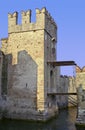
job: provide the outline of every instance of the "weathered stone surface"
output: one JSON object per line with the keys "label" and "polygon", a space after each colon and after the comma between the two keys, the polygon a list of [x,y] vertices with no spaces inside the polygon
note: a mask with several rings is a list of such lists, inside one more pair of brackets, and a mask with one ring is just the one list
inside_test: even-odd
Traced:
{"label": "weathered stone surface", "polygon": [[[46,9],[44,8],[40,10],[36,8],[36,21],[35,23],[31,23],[31,11],[29,10],[26,12],[22,11],[22,21],[21,26],[17,24],[18,13],[16,12],[12,14],[8,14],[8,38],[6,38],[2,39],[2,47],[1,49],[8,59],[7,70],[7,85],[5,85],[7,89],[7,94],[3,96],[6,97],[6,116],[10,118],[16,118],[31,119],[38,120],[38,118],[42,118],[39,120],[45,120],[49,118],[54,115],[57,110],[58,110],[56,100],[56,95],[54,98],[50,97],[47,96],[48,90],[51,91],[56,91],[56,68],[47,64],[48,61],[55,61],[56,59],[56,51],[55,46],[57,39],[56,35],[57,27],[53,19]],[[42,114],[38,113],[41,112]],[[3,87],[2,85],[1,88]],[[45,115],[48,114],[47,116]]]}
{"label": "weathered stone surface", "polygon": [[[18,17],[18,13],[16,12],[12,14],[8,14],[8,38],[6,38],[2,39],[2,46],[1,50],[4,54],[4,57],[1,52],[0,59],[1,57],[0,68],[0,98],[1,96],[0,102],[0,106],[3,112],[2,117],[10,118],[15,119],[20,119],[41,120],[46,120],[55,115],[56,112],[58,112],[58,104],[61,108],[63,107],[74,106],[76,102],[76,96],[60,95],[59,96],[53,95],[54,96],[50,95],[48,97],[48,93],[65,93],[76,92],[76,87],[75,81],[80,80],[79,83],[81,82],[82,84],[82,75],[81,77],[77,75],[77,78],[74,77],[60,76],[60,67],[56,67],[49,64],[47,64],[47,62],[51,62],[56,61],[56,54],[57,30],[57,26],[54,21],[53,19],[46,9],[47,8],[44,8],[40,10],[36,8],[36,22],[34,23],[31,22],[31,10],[26,11],[22,11],[22,21],[21,26],[17,24]],[[81,70],[78,66],[77,68],[77,72],[81,72]],[[83,73],[85,69],[85,68],[82,69]],[[4,81],[5,78],[5,83]]]}
{"label": "weathered stone surface", "polygon": [[[62,75],[57,77],[58,79],[57,84],[58,82],[57,91],[59,93],[76,93],[76,84],[75,80],[76,82],[76,77],[75,77]],[[75,95],[59,95],[58,97],[57,95],[57,100],[59,108],[63,108],[68,107],[77,106],[77,96]]]}
{"label": "weathered stone surface", "polygon": [[76,83],[77,89],[81,84],[84,90],[85,88],[85,70],[84,69],[85,67],[82,68],[80,72],[78,71],[77,70],[77,66],[76,69]]}
{"label": "weathered stone surface", "polygon": [[80,68],[81,71],[77,71],[77,69],[79,67],[76,67],[76,72],[77,72],[76,75],[76,84],[77,88],[78,100],[78,109],[76,121],[76,124],[79,124],[77,125],[81,124],[85,125],[85,67],[81,68],[83,69]]}

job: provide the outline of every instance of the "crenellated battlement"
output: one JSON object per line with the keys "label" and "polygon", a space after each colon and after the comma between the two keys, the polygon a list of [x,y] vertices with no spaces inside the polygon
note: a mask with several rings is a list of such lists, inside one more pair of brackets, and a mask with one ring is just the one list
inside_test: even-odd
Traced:
{"label": "crenellated battlement", "polygon": [[22,18],[22,24],[26,24],[31,22],[31,10],[27,10],[29,11],[23,11],[21,12]]}
{"label": "crenellated battlement", "polygon": [[46,9],[47,8],[43,8],[40,10],[41,9],[36,9],[36,22],[34,23],[31,22],[31,13],[32,11],[30,10],[26,11],[22,11],[21,14],[22,18],[21,20],[21,24],[18,24],[18,12],[14,12],[13,14],[9,13],[8,16],[8,33],[12,33],[24,31],[33,31],[40,30],[42,29],[47,31],[51,36],[56,38],[56,31],[57,27],[56,23],[55,23],[53,18],[52,17]]}
{"label": "crenellated battlement", "polygon": [[18,16],[18,12],[14,12],[13,14],[8,13],[8,18],[14,18]]}
{"label": "crenellated battlement", "polygon": [[85,72],[85,66],[81,68],[82,67],[76,66],[76,73],[81,73]]}
{"label": "crenellated battlement", "polygon": [[40,14],[44,13],[46,16],[49,21],[50,19],[50,22],[54,24],[56,28],[57,26],[54,20],[50,14],[46,9],[47,8],[42,8],[41,10],[37,9],[36,10],[36,14]]}
{"label": "crenellated battlement", "polygon": [[71,79],[75,77],[72,76],[64,75],[60,75],[61,78],[67,78]]}
{"label": "crenellated battlement", "polygon": [[18,12],[14,12],[13,14],[8,13],[8,27],[12,26],[17,25],[18,16]]}

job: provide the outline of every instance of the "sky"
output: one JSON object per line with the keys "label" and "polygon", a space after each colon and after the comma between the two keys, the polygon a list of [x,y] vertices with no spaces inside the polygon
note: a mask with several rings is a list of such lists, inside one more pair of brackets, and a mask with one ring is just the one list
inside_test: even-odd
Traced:
{"label": "sky", "polygon": [[[16,11],[19,13],[19,24],[20,22],[21,16],[20,14],[22,10],[26,10],[31,9],[32,11],[32,20],[35,21],[35,9],[37,8],[41,9],[42,7],[46,7],[46,8],[54,19],[58,27],[57,34],[57,39],[58,37],[57,44],[57,61],[65,61],[72,60],[76,62],[78,66],[82,67],[85,66],[85,27],[85,0],[2,0],[0,2],[0,39],[3,38],[8,37],[8,13],[12,13]],[[67,75],[73,74],[75,70],[73,65],[69,67],[65,66],[67,67],[62,67],[62,69],[61,73]]]}

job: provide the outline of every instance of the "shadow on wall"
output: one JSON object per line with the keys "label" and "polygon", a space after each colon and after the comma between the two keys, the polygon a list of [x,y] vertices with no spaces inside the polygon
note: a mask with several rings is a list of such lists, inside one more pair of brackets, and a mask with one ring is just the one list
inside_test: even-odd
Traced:
{"label": "shadow on wall", "polygon": [[60,79],[60,83],[58,87],[58,93],[60,93],[60,95],[57,95],[58,106],[60,109],[63,108],[77,106],[77,96],[75,95],[67,94],[70,93],[76,93],[76,86],[75,81],[75,77],[67,76],[64,75],[63,77],[61,74]]}
{"label": "shadow on wall", "polygon": [[[27,99],[29,102],[29,107],[37,108],[36,107],[36,102],[37,86],[37,67],[38,67],[36,63],[28,53],[24,50],[19,52],[18,51],[17,62],[18,60],[17,64],[13,65],[12,64],[12,56],[11,54],[4,56],[6,57],[5,60],[5,70],[6,70],[5,72],[3,68],[4,73],[2,73],[2,78],[3,76],[2,83],[3,83],[2,86],[2,95],[6,95],[12,99],[12,98],[19,99],[24,101],[24,99]],[[3,79],[5,79],[6,77],[6,84],[4,84]]]}

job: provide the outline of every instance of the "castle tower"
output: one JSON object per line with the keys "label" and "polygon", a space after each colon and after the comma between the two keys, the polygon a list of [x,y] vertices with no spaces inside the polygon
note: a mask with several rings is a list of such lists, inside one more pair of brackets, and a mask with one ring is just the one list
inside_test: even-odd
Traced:
{"label": "castle tower", "polygon": [[[18,18],[18,14],[19,13],[15,12],[12,14],[8,14],[8,38],[4,40],[2,38],[2,46],[1,50],[3,51],[5,55],[8,55],[8,73],[7,80],[8,78],[7,87],[7,96],[8,104],[11,104],[7,107],[11,106],[9,114],[11,118],[11,112],[16,110],[17,116],[19,112],[25,111],[26,112],[31,110],[33,114],[37,112],[39,113],[40,111],[44,113],[45,112],[50,113],[46,118],[51,117],[55,111],[56,109],[56,103],[55,104],[53,100],[52,102],[52,98],[47,96],[48,91],[56,91],[56,67],[47,64],[48,61],[56,61],[56,50],[55,46],[56,46],[57,39],[56,34],[57,36],[57,27],[53,19],[46,9],[47,8],[42,8],[41,10],[37,9],[36,10],[36,23],[32,23],[31,20],[31,10],[26,11],[22,11],[21,16],[22,14],[22,23],[19,25],[17,22]],[[32,119],[32,116],[28,118]],[[29,117],[25,117],[23,118],[27,118]],[[55,101],[56,102],[56,98]]]}

